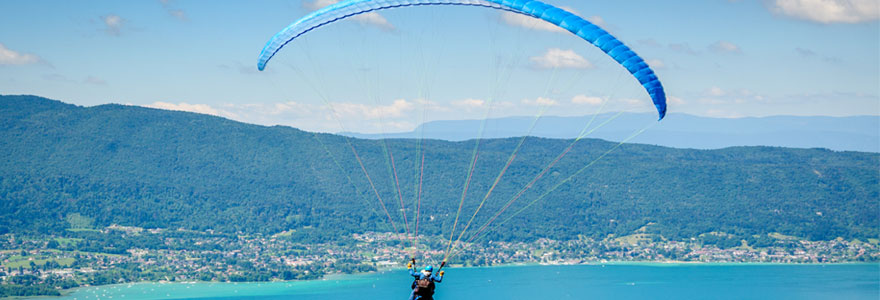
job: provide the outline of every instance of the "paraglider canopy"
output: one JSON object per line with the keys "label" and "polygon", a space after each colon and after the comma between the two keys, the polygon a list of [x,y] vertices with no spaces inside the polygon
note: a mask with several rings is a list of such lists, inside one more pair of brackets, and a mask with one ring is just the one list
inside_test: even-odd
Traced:
{"label": "paraglider canopy", "polygon": [[543,20],[568,31],[599,48],[627,70],[644,88],[651,98],[661,121],[666,113],[666,96],[662,85],[654,72],[644,60],[623,43],[603,29],[580,17],[563,9],[538,1],[514,0],[347,0],[326,7],[311,13],[293,23],[278,33],[269,40],[260,54],[257,66],[259,70],[263,71],[273,56],[288,43],[308,32],[324,25],[349,17],[378,10],[398,7],[428,5],[457,5],[485,7],[509,11]]}

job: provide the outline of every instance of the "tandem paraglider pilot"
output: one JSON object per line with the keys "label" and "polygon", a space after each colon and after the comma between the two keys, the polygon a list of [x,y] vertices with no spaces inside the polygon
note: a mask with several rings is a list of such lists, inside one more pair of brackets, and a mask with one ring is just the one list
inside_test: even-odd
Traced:
{"label": "tandem paraglider pilot", "polygon": [[[435,287],[435,282],[438,283],[442,282],[444,271],[439,271],[437,275],[433,275],[433,267],[429,265],[420,271],[416,271],[413,266],[415,259],[407,264],[409,274],[415,278],[411,286],[412,292],[410,300],[433,300],[433,296]],[[445,262],[441,266],[441,268]]]}

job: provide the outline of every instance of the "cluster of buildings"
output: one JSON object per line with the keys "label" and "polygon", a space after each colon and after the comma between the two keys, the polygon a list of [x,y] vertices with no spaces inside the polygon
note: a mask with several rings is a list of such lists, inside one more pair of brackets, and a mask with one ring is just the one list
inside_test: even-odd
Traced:
{"label": "cluster of buildings", "polygon": [[767,247],[753,248],[747,245],[723,249],[713,245],[704,245],[697,239],[686,241],[669,241],[658,238],[621,239],[611,238],[600,240],[585,238],[569,241],[542,239],[529,242],[512,242],[490,241],[480,244],[454,243],[443,237],[421,237],[417,239],[391,233],[363,233],[344,238],[344,242],[331,242],[319,244],[301,244],[284,235],[266,236],[221,235],[208,232],[184,235],[173,231],[147,231],[127,227],[114,229],[123,231],[126,239],[147,235],[160,242],[151,246],[127,249],[125,254],[76,251],[76,241],[66,240],[69,246],[57,248],[46,247],[58,237],[22,238],[9,234],[0,237],[0,278],[5,285],[18,276],[29,275],[40,280],[70,280],[80,285],[141,281],[257,281],[307,279],[318,278],[324,274],[361,272],[400,267],[414,257],[425,263],[438,263],[445,258],[453,265],[476,266],[529,263],[556,264],[577,264],[613,261],[826,263],[880,261],[880,249],[876,243],[838,239],[829,241],[781,240]]}

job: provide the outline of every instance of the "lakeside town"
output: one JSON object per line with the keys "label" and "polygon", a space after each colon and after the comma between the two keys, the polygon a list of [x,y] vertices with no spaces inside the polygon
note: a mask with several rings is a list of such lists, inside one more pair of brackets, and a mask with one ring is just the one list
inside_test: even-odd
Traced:
{"label": "lakeside town", "polygon": [[[403,267],[411,257],[429,263],[439,263],[450,249],[448,261],[451,266],[490,266],[512,264],[580,264],[626,262],[775,263],[839,263],[880,261],[880,247],[877,240],[866,241],[837,239],[829,241],[809,241],[779,234],[769,234],[758,247],[742,239],[738,245],[706,244],[714,240],[705,235],[685,241],[668,241],[657,235],[645,233],[596,240],[584,237],[570,241],[540,239],[530,242],[508,242],[486,241],[479,244],[458,243],[449,248],[449,241],[443,237],[421,237],[416,241],[400,234],[375,232],[356,234],[325,243],[299,243],[287,232],[271,236],[222,234],[210,231],[198,232],[185,230],[147,229],[123,226],[112,226],[86,233],[91,239],[50,236],[32,237],[7,234],[0,236],[0,286],[6,295],[60,295],[60,290],[76,287],[147,281],[160,282],[222,281],[235,282],[318,279],[328,274],[349,274]],[[724,233],[710,233],[709,236],[724,237]]]}

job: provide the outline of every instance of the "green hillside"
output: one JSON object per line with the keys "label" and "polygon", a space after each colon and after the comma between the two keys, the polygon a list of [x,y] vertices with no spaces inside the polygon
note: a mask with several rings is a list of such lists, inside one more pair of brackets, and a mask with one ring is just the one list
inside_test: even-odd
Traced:
{"label": "green hillside", "polygon": [[[326,134],[315,134],[281,126],[267,127],[241,123],[213,116],[120,105],[81,107],[32,96],[0,96],[0,233],[62,233],[75,227],[79,230],[115,225],[272,234],[294,229],[299,239],[324,240],[354,232],[393,230],[344,137]],[[684,239],[710,232],[722,232],[743,237],[759,234],[778,233],[817,240],[878,238],[880,154],[766,147],[740,147],[706,151],[626,144],[491,234],[494,239],[528,240],[540,237],[567,239],[585,236],[629,235],[640,229],[672,239]],[[426,157],[420,232],[431,235],[448,233],[453,223],[475,143],[422,140],[387,140],[394,161],[409,222],[414,218],[420,148]],[[572,141],[530,138],[474,223],[482,224]],[[400,202],[382,141],[351,139],[399,231],[403,231]],[[519,138],[484,140],[461,218],[470,218]],[[564,159],[507,211],[515,211],[616,144],[599,140],[581,140]]]}

